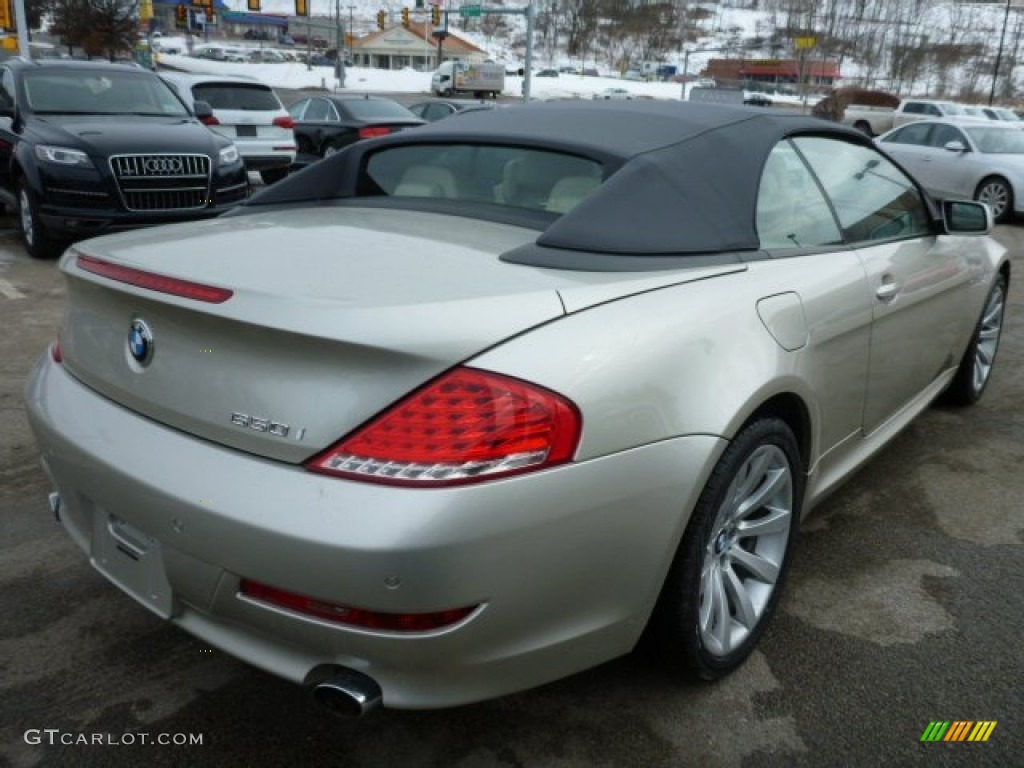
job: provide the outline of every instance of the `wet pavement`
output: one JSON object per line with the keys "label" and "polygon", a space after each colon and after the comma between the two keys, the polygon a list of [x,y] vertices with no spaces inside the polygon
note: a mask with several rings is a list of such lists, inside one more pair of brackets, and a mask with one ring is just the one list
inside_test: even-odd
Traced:
{"label": "wet pavement", "polygon": [[[95,573],[46,508],[47,485],[26,423],[21,394],[27,370],[55,335],[66,289],[54,263],[30,261],[19,246],[10,218],[0,220],[0,589],[0,766],[308,765],[434,767],[754,766],[1024,765],[1024,655],[1021,641],[1024,613],[1024,302],[1020,285],[1011,284],[1008,319],[993,381],[980,406],[963,410],[934,406],[805,522],[781,607],[755,655],[736,674],[711,686],[686,685],[636,654],[527,693],[452,710],[428,712],[379,711],[360,721],[340,721],[316,707],[307,692],[208,648],[182,631],[154,617]],[[921,735],[932,720],[994,720],[998,723],[987,742],[922,744]],[[995,233],[1018,254],[1024,245],[1024,224]],[[143,744],[160,736],[201,736],[202,745]],[[1024,278],[1022,258],[1015,257],[1016,282]]]}

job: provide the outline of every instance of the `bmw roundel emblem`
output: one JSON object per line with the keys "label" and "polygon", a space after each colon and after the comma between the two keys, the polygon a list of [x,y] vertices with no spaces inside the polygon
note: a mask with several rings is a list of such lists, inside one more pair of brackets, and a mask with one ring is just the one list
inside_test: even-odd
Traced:
{"label": "bmw roundel emblem", "polygon": [[128,350],[133,360],[142,365],[147,365],[152,358],[154,350],[154,342],[151,330],[143,320],[137,318],[132,321],[128,339]]}

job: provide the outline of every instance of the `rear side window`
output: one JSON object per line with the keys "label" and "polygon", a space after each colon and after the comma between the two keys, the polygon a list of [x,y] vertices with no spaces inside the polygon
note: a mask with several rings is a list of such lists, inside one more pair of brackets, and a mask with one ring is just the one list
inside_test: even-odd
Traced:
{"label": "rear side window", "polygon": [[213,109],[248,111],[276,111],[283,108],[278,98],[270,88],[257,84],[250,85],[246,84],[206,83],[192,86],[194,100],[208,102]]}
{"label": "rear side window", "polygon": [[765,166],[759,187],[756,216],[756,224],[762,248],[774,250],[842,244],[842,234],[822,193],[809,170],[789,142],[783,142],[772,149]]}

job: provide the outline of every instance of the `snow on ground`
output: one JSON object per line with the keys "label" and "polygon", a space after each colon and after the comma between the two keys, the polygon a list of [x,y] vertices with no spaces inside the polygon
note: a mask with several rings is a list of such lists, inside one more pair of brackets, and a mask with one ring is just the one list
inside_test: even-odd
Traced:
{"label": "snow on ground", "polygon": [[[158,61],[161,66],[191,73],[249,75],[275,88],[300,89],[321,87],[333,90],[338,86],[332,67],[309,67],[301,62],[270,63],[222,62],[160,52]],[[682,87],[679,83],[629,81],[616,78],[561,74],[557,77],[532,77],[531,94],[537,99],[587,98],[609,87],[625,88],[638,97],[677,99],[681,98]],[[348,67],[344,91],[362,93],[429,93],[431,74],[410,69],[390,70]],[[504,95],[514,97],[521,96],[523,77],[506,76]],[[184,41],[164,38],[158,44],[163,48],[184,49]],[[194,47],[241,47],[227,44],[196,42]]]}

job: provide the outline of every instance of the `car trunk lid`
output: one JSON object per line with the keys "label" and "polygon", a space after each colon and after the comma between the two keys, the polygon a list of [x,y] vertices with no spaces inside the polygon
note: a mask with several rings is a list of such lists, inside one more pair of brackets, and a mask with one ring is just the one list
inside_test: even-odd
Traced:
{"label": "car trunk lid", "polygon": [[[85,384],[127,408],[198,437],[274,459],[299,462],[318,452],[431,378],[505,340],[565,314],[562,291],[576,310],[703,274],[617,275],[539,269],[503,263],[497,255],[537,237],[535,231],[488,222],[406,211],[333,207],[272,212],[145,230],[90,240],[69,250],[61,265],[69,278],[69,307],[60,336],[65,367]],[[89,272],[79,254],[111,265],[232,291],[230,298],[218,304],[140,287]],[[131,335],[141,321],[151,336],[151,354],[140,361],[133,356]]]}

